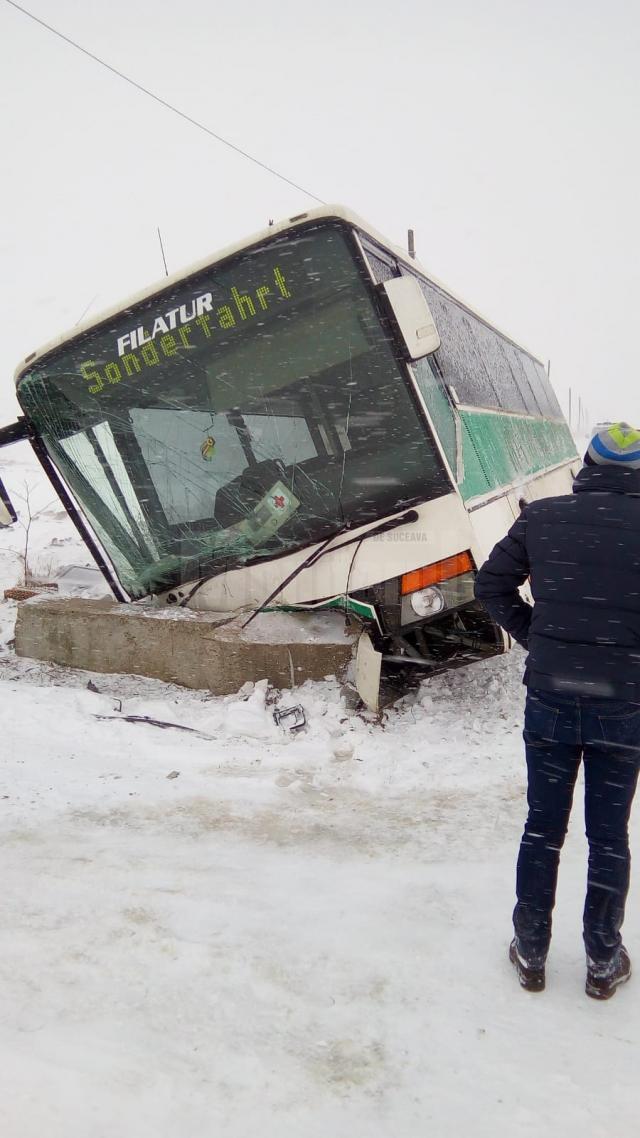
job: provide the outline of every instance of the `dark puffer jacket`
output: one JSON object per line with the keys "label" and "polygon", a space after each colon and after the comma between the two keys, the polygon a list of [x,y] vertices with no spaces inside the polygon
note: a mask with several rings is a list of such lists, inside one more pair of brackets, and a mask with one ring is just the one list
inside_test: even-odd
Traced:
{"label": "dark puffer jacket", "polygon": [[[574,494],[539,500],[527,506],[504,539],[498,543],[478,573],[475,593],[495,620],[529,651],[524,680],[531,687],[640,702],[640,470],[605,465],[582,468],[574,482]],[[529,576],[535,607],[527,606],[517,591]]]}

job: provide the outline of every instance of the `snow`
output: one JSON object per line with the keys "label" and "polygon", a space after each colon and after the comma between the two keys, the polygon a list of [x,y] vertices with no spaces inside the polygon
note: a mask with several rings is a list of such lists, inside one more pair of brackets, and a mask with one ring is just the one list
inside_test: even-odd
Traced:
{"label": "snow", "polygon": [[261,612],[251,621],[251,631],[244,631],[240,626],[239,633],[243,639],[249,639],[253,641],[272,643],[276,641],[324,644],[340,644],[345,642],[345,626],[344,615],[339,612],[330,611],[326,612],[291,613],[283,612]]}
{"label": "snow", "polygon": [[[15,657],[10,647],[16,603],[0,602],[0,729],[3,746],[0,791],[4,915],[0,927],[0,1132],[8,1138],[208,1138],[259,1135],[263,1138],[507,1137],[562,1133],[565,1138],[626,1138],[637,1131],[636,1051],[640,1038],[640,989],[634,981],[605,1005],[586,999],[580,930],[586,859],[579,801],[563,857],[546,993],[523,994],[507,961],[516,851],[524,815],[521,652],[437,679],[388,712],[381,723],[348,712],[334,679],[275,694],[263,682],[224,699],[136,677],[88,674]],[[33,553],[39,567],[91,564],[71,526],[54,505],[33,522]],[[0,531],[0,578],[4,588],[17,580],[20,531]],[[7,485],[40,478],[18,447],[2,454]],[[272,710],[302,703],[308,726],[296,734],[275,726]],[[634,882],[624,932],[632,953],[640,935]],[[149,717],[174,727],[119,721],[124,716]]]}
{"label": "snow", "polygon": [[[95,564],[36,460],[28,444],[20,443],[2,450],[0,475],[18,513],[19,523],[0,532],[0,579],[3,589],[20,581],[24,573],[25,529],[30,511],[33,519],[29,535],[28,560],[31,574],[41,580],[53,580],[61,573],[61,593],[73,591],[74,582],[69,580],[69,572],[73,567],[77,581],[83,585],[83,595],[101,596],[109,591],[102,578],[96,579]],[[89,577],[85,582],[81,575],[89,570]]]}

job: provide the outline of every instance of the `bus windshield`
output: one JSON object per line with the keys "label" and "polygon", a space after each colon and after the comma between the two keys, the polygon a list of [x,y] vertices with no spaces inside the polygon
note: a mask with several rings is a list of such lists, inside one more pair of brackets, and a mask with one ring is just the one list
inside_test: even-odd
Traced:
{"label": "bus windshield", "polygon": [[324,222],[262,244],[188,277],[47,354],[23,373],[18,384],[18,399],[112,561],[124,589],[134,598],[316,543],[347,524],[369,523],[401,509],[409,501],[424,501],[451,491],[451,485],[377,311],[375,299],[350,232],[337,222]]}

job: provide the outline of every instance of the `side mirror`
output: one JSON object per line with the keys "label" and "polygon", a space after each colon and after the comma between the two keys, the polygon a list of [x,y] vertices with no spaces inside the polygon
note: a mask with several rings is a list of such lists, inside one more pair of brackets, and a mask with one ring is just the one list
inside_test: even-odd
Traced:
{"label": "side mirror", "polygon": [[440,346],[440,337],[426,299],[416,278],[410,275],[406,275],[383,282],[382,288],[386,295],[398,328],[402,336],[410,359],[419,359],[436,351]]}
{"label": "side mirror", "polygon": [[0,479],[0,528],[5,528],[11,525],[17,521],[17,515],[2,481]]}

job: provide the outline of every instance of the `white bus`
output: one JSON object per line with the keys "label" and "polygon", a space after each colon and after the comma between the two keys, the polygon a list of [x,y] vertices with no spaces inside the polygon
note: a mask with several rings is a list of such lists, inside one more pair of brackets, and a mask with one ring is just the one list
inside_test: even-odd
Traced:
{"label": "white bus", "polygon": [[472,596],[475,570],[527,500],[569,490],[577,459],[573,440],[541,362],[487,322],[349,211],[331,206],[296,216],[160,282],[33,353],[16,369],[17,396],[25,417],[0,432],[0,446],[27,437],[118,599],[131,602],[153,595],[162,604],[251,615],[261,609],[341,609],[362,624],[356,672],[364,702],[379,706],[381,676],[393,695],[418,678],[505,651],[509,641]]}

